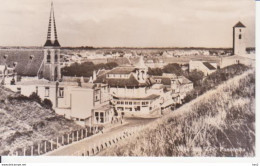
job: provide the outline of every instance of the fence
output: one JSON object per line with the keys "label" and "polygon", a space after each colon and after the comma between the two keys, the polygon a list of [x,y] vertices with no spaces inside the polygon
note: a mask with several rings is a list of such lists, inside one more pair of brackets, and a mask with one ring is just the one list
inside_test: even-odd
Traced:
{"label": "fence", "polygon": [[30,145],[32,146],[17,149],[15,152],[8,155],[23,156],[33,156],[42,155],[46,153],[54,150],[66,145],[71,144],[80,140],[84,139],[93,135],[96,134],[101,131],[101,128],[96,127],[92,127],[90,128],[82,129],[75,131],[70,132],[72,133],[68,133],[54,139],[48,140],[44,140],[36,144]]}
{"label": "fence", "polygon": [[127,129],[117,135],[114,136],[109,138],[104,139],[93,145],[88,147],[84,147],[78,151],[77,151],[71,155],[75,156],[93,156],[97,154],[103,150],[116,144],[121,140],[122,140],[131,136],[137,133],[145,128],[145,127],[143,124],[142,126],[138,126]]}

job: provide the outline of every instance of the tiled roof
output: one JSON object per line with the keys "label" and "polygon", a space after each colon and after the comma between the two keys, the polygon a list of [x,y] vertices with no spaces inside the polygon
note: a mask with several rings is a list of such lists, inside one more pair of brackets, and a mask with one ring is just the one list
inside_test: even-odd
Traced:
{"label": "tiled roof", "polygon": [[[63,76],[62,79],[63,82],[79,82],[81,79],[81,77],[77,77],[67,76]],[[83,77],[84,82],[88,82],[89,80],[89,78],[87,77]]]}
{"label": "tiled roof", "polygon": [[183,76],[179,76],[178,79],[181,84],[188,84],[193,82],[191,81],[185,77]]}
{"label": "tiled roof", "polygon": [[124,100],[152,100],[160,97],[160,95],[153,94],[145,97],[139,98],[132,98],[118,97],[114,96],[114,98]]}
{"label": "tiled roof", "polygon": [[243,25],[240,21],[233,27],[245,27],[245,25]]}
{"label": "tiled roof", "polygon": [[156,79],[160,79],[161,80],[161,84],[166,85],[171,85],[171,79],[169,77],[161,76],[153,76],[152,78],[156,80]]}
{"label": "tiled roof", "polygon": [[131,87],[143,86],[147,85],[145,83],[141,84],[136,79],[132,74],[128,79],[117,78],[113,78],[109,79],[107,77],[106,81],[109,86],[115,87],[119,86],[117,87],[126,87],[124,86]]}
{"label": "tiled roof", "polygon": [[98,76],[96,80],[95,79],[94,83],[106,83],[110,86],[115,87],[126,87],[124,86],[131,87],[136,87],[145,86],[149,86],[155,83],[155,81],[151,78],[147,78],[146,82],[144,83],[139,83],[137,79],[131,74],[129,78],[106,78],[106,74],[105,74]]}
{"label": "tiled roof", "polygon": [[130,66],[128,67],[117,67],[113,69],[109,72],[107,73],[110,74],[130,74],[130,73],[135,71],[135,67]]}
{"label": "tiled roof", "polygon": [[105,74],[111,70],[107,70],[103,69],[104,70],[99,70],[97,74],[97,76],[101,76],[101,75]]}
{"label": "tiled roof", "polygon": [[204,65],[210,70],[215,70],[217,69],[208,62],[203,62]]}
{"label": "tiled roof", "polygon": [[18,75],[27,76],[37,76],[37,73],[40,67],[44,57],[44,53],[42,49],[37,50],[25,49],[26,50],[18,49],[11,49],[13,50],[5,49],[0,49],[0,65],[5,65],[5,64],[9,67],[14,67],[15,65],[15,71],[16,71]]}

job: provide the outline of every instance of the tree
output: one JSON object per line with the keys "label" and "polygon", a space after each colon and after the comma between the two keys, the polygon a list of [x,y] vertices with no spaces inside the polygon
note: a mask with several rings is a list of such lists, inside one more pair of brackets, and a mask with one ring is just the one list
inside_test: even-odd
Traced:
{"label": "tree", "polygon": [[44,99],[42,103],[42,106],[48,109],[52,109],[53,104],[52,104],[51,100],[47,99]]}
{"label": "tree", "polygon": [[118,66],[118,64],[114,62],[110,62],[105,64],[104,63],[96,64],[96,65],[92,62],[85,62],[81,64],[75,63],[70,66],[69,66],[62,68],[62,75],[67,76],[73,76],[82,77],[80,76],[87,77],[91,77],[93,73],[94,70],[105,69],[112,69]]}
{"label": "tree", "polygon": [[195,70],[194,70],[189,73],[188,74],[187,78],[193,82],[195,87],[198,86],[202,85],[201,84],[201,80],[202,81],[204,76],[203,72]]}
{"label": "tree", "polygon": [[160,76],[161,76],[163,72],[162,69],[158,68],[150,68],[149,66],[147,74],[151,75]]}
{"label": "tree", "polygon": [[183,73],[183,72],[180,65],[176,63],[172,63],[170,64],[169,64],[165,66],[164,65],[163,72],[166,73],[173,73],[179,76],[184,74]]}

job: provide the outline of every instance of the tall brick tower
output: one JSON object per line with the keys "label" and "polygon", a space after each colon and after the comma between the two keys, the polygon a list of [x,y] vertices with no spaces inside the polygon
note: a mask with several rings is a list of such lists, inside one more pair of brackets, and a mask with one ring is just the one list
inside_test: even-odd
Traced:
{"label": "tall brick tower", "polygon": [[240,22],[238,22],[233,28],[233,54],[236,55],[241,55],[246,54],[246,48],[245,33],[245,29],[246,27]]}

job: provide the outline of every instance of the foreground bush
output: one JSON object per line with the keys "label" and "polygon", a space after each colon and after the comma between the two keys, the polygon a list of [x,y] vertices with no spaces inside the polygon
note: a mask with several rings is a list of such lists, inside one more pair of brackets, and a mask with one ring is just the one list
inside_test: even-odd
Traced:
{"label": "foreground bush", "polygon": [[132,156],[255,156],[255,73],[251,71],[239,76],[238,76],[226,82],[217,88],[206,93],[167,116],[151,124],[141,133],[131,140],[127,140],[120,145],[114,147],[103,152],[101,155]]}

